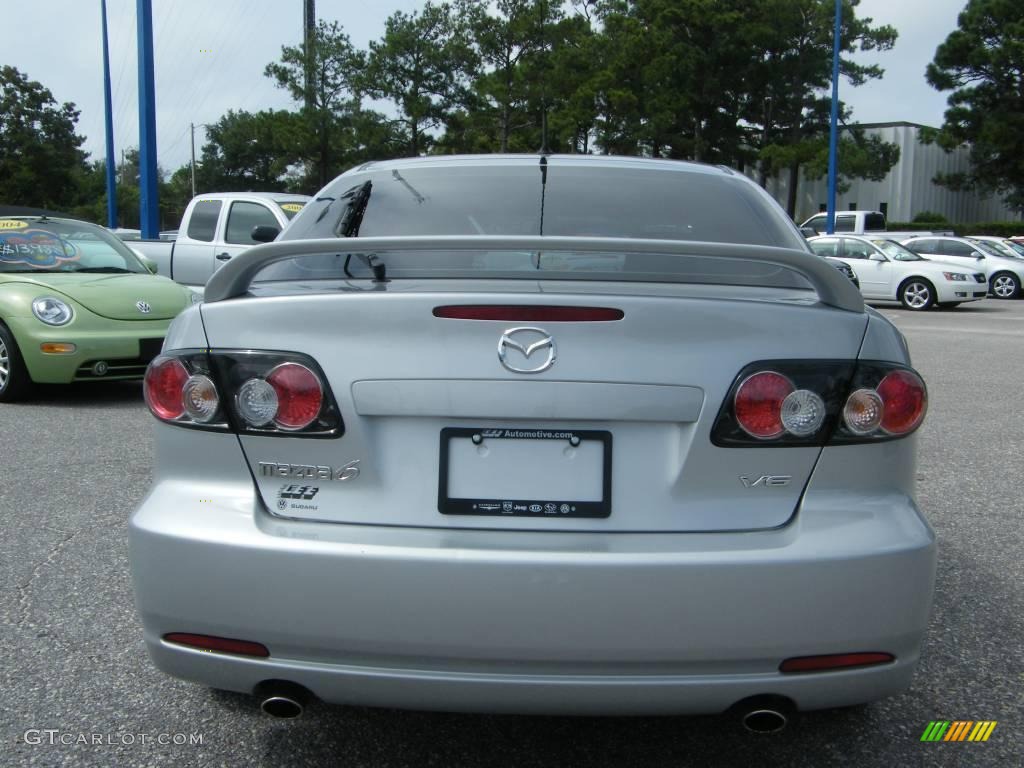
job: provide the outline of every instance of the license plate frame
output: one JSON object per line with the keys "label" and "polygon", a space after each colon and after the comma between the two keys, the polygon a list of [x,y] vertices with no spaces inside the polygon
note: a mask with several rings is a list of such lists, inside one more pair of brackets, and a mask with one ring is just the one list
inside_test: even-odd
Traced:
{"label": "license plate frame", "polygon": [[[608,518],[611,512],[612,433],[604,430],[562,430],[515,428],[501,428],[447,427],[440,430],[438,508],[440,514],[472,516],[555,518]],[[598,442],[602,445],[603,453],[601,461],[601,500],[514,498],[449,498],[450,443],[453,438],[473,439],[478,435],[481,440],[551,440],[573,445],[572,440]]]}

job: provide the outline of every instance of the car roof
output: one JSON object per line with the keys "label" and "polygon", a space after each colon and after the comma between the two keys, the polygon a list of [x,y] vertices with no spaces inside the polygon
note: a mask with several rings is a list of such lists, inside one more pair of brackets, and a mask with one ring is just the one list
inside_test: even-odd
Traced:
{"label": "car roof", "polygon": [[217,193],[204,193],[197,196],[203,199],[224,199],[244,197],[275,201],[307,201],[311,199],[311,196],[293,193],[255,192],[221,192]]}
{"label": "car roof", "polygon": [[438,166],[492,166],[537,165],[543,156],[550,164],[563,166],[637,168],[698,173],[745,178],[725,167],[688,161],[608,155],[558,154],[547,155],[535,154],[484,154],[480,155],[437,155],[376,161],[371,161],[350,169],[347,173]]}

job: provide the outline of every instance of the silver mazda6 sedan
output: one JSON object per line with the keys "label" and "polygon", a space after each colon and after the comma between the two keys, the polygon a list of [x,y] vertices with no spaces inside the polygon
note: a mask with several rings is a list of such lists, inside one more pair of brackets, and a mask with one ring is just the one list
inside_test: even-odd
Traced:
{"label": "silver mazda6 sedan", "polygon": [[157,422],[154,486],[130,520],[133,582],[149,651],[160,670],[216,688],[256,694],[271,714],[294,717],[309,696],[328,702],[431,710],[591,714],[738,712],[754,730],[778,729],[792,711],[852,705],[906,689],[919,657],[933,590],[936,538],[915,502],[916,433],[926,413],[927,393],[898,330],[864,303],[850,280],[812,252],[782,209],[754,182],[723,168],[660,160],[541,155],[425,158],[369,163],[342,174],[301,211],[275,242],[253,248],[222,267],[206,286],[205,301],[179,315],[145,377],[145,399]]}

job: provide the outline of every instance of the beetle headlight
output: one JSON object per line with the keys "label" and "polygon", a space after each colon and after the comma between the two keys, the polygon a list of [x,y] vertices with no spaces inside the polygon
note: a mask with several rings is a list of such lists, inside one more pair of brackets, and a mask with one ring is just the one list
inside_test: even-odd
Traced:
{"label": "beetle headlight", "polygon": [[60,326],[67,324],[73,319],[74,314],[72,308],[66,303],[56,297],[39,297],[32,302],[32,311],[36,318],[49,325]]}

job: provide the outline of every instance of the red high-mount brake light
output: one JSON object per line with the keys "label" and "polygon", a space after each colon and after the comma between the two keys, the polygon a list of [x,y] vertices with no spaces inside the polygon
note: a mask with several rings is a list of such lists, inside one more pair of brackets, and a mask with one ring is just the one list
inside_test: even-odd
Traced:
{"label": "red high-mount brake light", "polygon": [[788,673],[826,671],[878,665],[892,662],[896,659],[892,654],[877,652],[862,653],[834,654],[790,658],[783,661],[779,668],[781,672]]}
{"label": "red high-mount brake light", "polygon": [[528,305],[446,305],[433,308],[433,316],[441,318],[472,320],[491,320],[511,322],[580,322],[613,321],[621,320],[625,315],[621,309],[594,307]]}
{"label": "red high-mount brake light", "polygon": [[924,417],[927,406],[927,395],[925,386],[919,376],[908,370],[894,370],[886,375],[878,385],[876,390],[883,404],[883,414],[880,427],[887,433],[893,435],[903,435],[911,432],[919,426]]}
{"label": "red high-mount brake light", "polygon": [[273,388],[277,396],[278,405],[273,421],[284,430],[299,430],[311,424],[320,412],[323,400],[323,389],[317,376],[305,366],[291,362],[278,365],[265,379]]}
{"label": "red high-mount brake light", "polygon": [[145,400],[152,413],[161,419],[169,421],[180,418],[185,412],[183,393],[184,387],[189,378],[189,373],[181,361],[176,358],[167,356],[159,356],[150,363],[145,374],[143,389]]}
{"label": "red high-mount brake light", "polygon": [[735,417],[740,427],[750,436],[761,439],[769,439],[783,434],[785,430],[782,418],[782,404],[795,389],[793,384],[787,377],[773,371],[762,371],[746,378],[737,389],[734,399]]}
{"label": "red high-mount brake light", "polygon": [[168,633],[163,636],[164,641],[183,645],[202,650],[264,658],[270,657],[269,651],[264,645],[254,642],[190,633]]}

